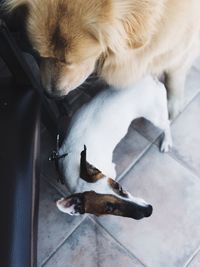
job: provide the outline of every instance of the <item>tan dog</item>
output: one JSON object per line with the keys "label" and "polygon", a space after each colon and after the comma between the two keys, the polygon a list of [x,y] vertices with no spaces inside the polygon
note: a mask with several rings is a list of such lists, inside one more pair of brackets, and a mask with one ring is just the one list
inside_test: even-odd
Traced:
{"label": "tan dog", "polygon": [[9,11],[25,5],[28,9],[27,24],[28,34],[33,45],[42,57],[41,75],[43,83],[47,91],[53,95],[64,95],[78,86],[97,68],[99,75],[116,88],[125,88],[131,85],[145,74],[149,73],[158,75],[164,72],[167,74],[167,84],[170,114],[173,118],[181,109],[186,74],[192,63],[199,53],[200,41],[200,0],[194,0],[89,0],[7,0]]}

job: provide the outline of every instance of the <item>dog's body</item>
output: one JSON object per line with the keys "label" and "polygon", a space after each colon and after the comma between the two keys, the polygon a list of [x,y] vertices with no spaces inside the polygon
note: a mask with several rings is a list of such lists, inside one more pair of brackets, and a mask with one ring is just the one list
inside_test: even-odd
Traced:
{"label": "dog's body", "polygon": [[160,128],[164,131],[164,138],[161,147],[161,151],[166,152],[172,145],[168,116],[166,91],[164,85],[150,76],[147,76],[133,87],[126,90],[119,91],[114,89],[108,89],[99,94],[87,104],[82,107],[75,115],[72,119],[71,125],[59,153],[61,155],[68,152],[68,156],[60,160],[60,166],[66,182],[71,192],[82,192],[90,190],[94,190],[99,193],[108,193],[102,179],[98,183],[92,184],[85,183],[80,177],[80,154],[85,144],[88,151],[88,161],[94,166],[98,168],[109,177],[116,178],[115,165],[112,161],[113,152],[115,147],[126,134],[131,123],[135,118],[144,117]]}
{"label": "dog's body", "polygon": [[188,70],[194,60],[200,52],[200,18],[199,14],[200,6],[200,0],[111,0],[42,0],[6,0],[10,9],[14,9],[22,5],[28,6],[27,29],[30,39],[42,58],[41,74],[44,86],[51,95],[64,95],[79,85],[97,68],[99,75],[105,79],[107,83],[117,88],[128,88],[147,74],[159,75],[164,72],[167,74],[166,84],[168,91],[169,107],[171,116],[174,117],[181,110],[185,79]]}

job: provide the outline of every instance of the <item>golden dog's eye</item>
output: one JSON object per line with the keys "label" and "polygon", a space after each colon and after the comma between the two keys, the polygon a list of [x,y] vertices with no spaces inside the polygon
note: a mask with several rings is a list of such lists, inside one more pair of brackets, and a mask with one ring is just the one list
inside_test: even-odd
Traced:
{"label": "golden dog's eye", "polygon": [[73,63],[69,61],[65,61],[65,64],[69,66],[73,65],[71,64]]}
{"label": "golden dog's eye", "polygon": [[68,66],[71,66],[72,64],[72,62],[64,59],[57,59],[58,62],[59,60],[59,62]]}
{"label": "golden dog's eye", "polygon": [[56,60],[63,64],[66,64],[65,60]]}

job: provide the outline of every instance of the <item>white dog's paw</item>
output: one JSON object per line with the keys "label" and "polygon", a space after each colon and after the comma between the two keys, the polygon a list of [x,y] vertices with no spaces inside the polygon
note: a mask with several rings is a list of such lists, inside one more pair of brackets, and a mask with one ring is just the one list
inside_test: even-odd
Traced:
{"label": "white dog's paw", "polygon": [[172,148],[172,140],[167,138],[163,138],[162,142],[161,143],[160,150],[162,153],[166,153],[170,151]]}
{"label": "white dog's paw", "polygon": [[62,198],[55,203],[60,211],[68,214],[72,216],[83,214],[85,213],[84,208],[84,204],[83,200],[81,196],[81,194],[75,194],[70,197],[66,198]]}

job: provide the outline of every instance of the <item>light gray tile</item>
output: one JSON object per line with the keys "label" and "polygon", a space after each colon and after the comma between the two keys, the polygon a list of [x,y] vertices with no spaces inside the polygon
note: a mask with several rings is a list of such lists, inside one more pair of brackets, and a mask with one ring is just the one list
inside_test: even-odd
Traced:
{"label": "light gray tile", "polygon": [[134,257],[127,254],[125,250],[112,239],[103,231],[102,231],[98,225],[93,223],[88,217],[67,240],[64,244],[56,253],[45,265],[45,267],[86,267],[113,267],[111,266],[120,267],[124,266],[131,267],[139,267],[143,266]]}
{"label": "light gray tile", "polygon": [[191,262],[187,267],[199,267],[200,265],[200,251],[194,258]]}
{"label": "light gray tile", "polygon": [[200,239],[200,180],[189,171],[183,167],[168,155],[159,153],[155,147],[152,147],[140,161],[136,164],[132,170],[121,182],[127,190],[137,197],[141,197],[153,205],[154,210],[151,217],[138,221],[130,219],[111,216],[103,217],[99,219],[100,223],[138,258],[148,267],[182,267],[198,246]]}
{"label": "light gray tile", "polygon": [[143,118],[139,118],[139,119],[134,120],[132,124],[132,127],[135,129],[148,140],[153,143],[159,136],[162,132],[159,128],[155,127],[151,122]]}
{"label": "light gray tile", "polygon": [[194,68],[195,66],[200,72],[200,57],[199,57],[195,60],[194,64]]}
{"label": "light gray tile", "polygon": [[138,133],[131,127],[130,126],[127,134],[121,141],[117,146],[114,151],[113,157],[113,161],[116,165],[117,176],[118,175],[119,176],[133,164],[144,152],[148,147],[151,144],[145,138]]}
{"label": "light gray tile", "polygon": [[[184,107],[186,107],[191,100],[200,92],[200,59],[198,59],[193,67],[192,67],[187,76],[185,88],[185,102]],[[132,125],[135,129],[151,142],[153,142],[158,138],[161,133],[161,130],[156,127],[150,122],[143,118],[142,118],[135,120]]]}
{"label": "light gray tile", "polygon": [[200,97],[199,95],[177,119],[173,124],[171,128],[173,140],[173,148],[171,153],[180,160],[184,162],[188,166],[194,170],[199,176],[200,172]]}
{"label": "light gray tile", "polygon": [[185,89],[185,105],[187,105],[200,91],[200,67],[193,66],[189,72],[186,80]]}
{"label": "light gray tile", "polygon": [[69,233],[72,229],[76,227],[80,221],[82,217],[73,217],[66,214],[62,213],[58,210],[56,206],[55,201],[61,197],[54,188],[50,186],[41,179],[40,191],[39,214],[38,237],[38,267],[45,258],[49,256]]}

